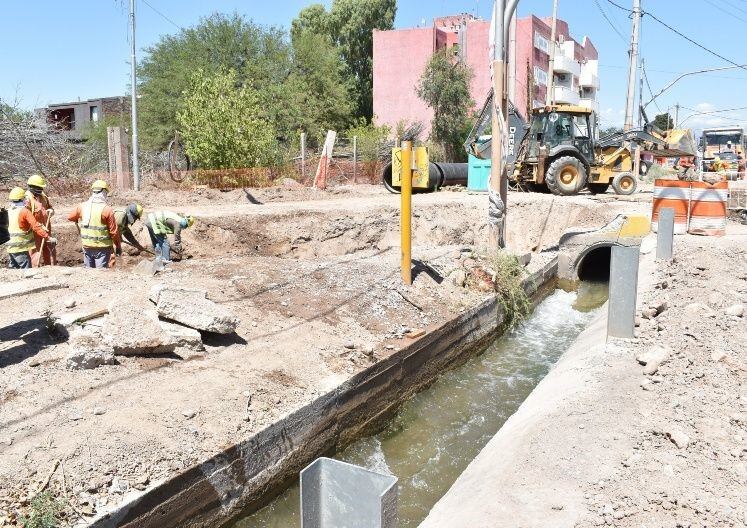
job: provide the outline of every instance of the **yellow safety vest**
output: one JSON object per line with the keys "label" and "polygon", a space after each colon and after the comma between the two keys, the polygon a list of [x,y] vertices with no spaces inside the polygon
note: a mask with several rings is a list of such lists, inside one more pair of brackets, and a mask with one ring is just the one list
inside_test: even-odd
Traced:
{"label": "yellow safety vest", "polygon": [[125,207],[115,207],[113,209],[115,217],[116,222],[121,232],[130,225],[128,225],[127,208]]}
{"label": "yellow safety vest", "polygon": [[81,204],[82,212],[82,218],[80,222],[80,229],[82,246],[91,248],[100,248],[112,247],[113,243],[107,225],[104,224],[101,216],[106,204],[101,202],[94,202],[88,201]]}
{"label": "yellow safety vest", "polygon": [[164,221],[168,219],[173,220],[180,224],[183,218],[175,213],[168,211],[161,211],[148,214],[148,220],[155,234],[173,234],[173,230],[171,226]]}
{"label": "yellow safety vest", "polygon": [[8,211],[9,223],[9,231],[10,239],[6,246],[8,253],[26,253],[35,247],[35,239],[33,230],[30,227],[28,231],[22,231],[19,225],[19,217],[24,207],[20,206],[11,205]]}

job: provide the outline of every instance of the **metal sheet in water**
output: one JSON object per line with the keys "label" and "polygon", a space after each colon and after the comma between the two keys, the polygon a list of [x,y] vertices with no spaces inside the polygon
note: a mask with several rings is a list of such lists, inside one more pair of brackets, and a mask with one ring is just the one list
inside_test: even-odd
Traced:
{"label": "metal sheet in water", "polygon": [[305,468],[300,474],[302,528],[397,528],[397,477],[379,473],[351,464],[328,458],[322,457]]}

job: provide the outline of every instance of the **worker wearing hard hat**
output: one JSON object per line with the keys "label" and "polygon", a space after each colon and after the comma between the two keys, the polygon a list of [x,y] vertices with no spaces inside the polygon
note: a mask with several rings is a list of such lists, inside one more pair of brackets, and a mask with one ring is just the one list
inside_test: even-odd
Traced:
{"label": "worker wearing hard hat", "polygon": [[177,256],[177,260],[181,260],[181,255],[183,251],[181,244],[181,230],[190,227],[194,224],[195,220],[194,216],[189,216],[185,217],[169,211],[158,211],[148,215],[146,224],[153,246],[156,258],[160,258],[163,262],[169,262],[173,259],[170,258],[171,248],[168,237],[169,233],[174,235],[174,244],[173,248]]}
{"label": "worker wearing hard hat", "polygon": [[92,193],[90,199],[78,205],[74,211],[68,216],[68,220],[75,222],[80,233],[83,249],[84,267],[95,268],[108,268],[113,251],[113,247],[119,247],[121,243],[120,236],[113,209],[106,202],[109,191],[108,184],[102,180],[96,180],[91,187]]}
{"label": "worker wearing hard hat", "polygon": [[[132,233],[131,226],[142,217],[143,207],[138,203],[134,202],[125,207],[114,207],[114,214],[121,240],[125,240],[131,245],[140,251],[145,251],[145,249]],[[115,255],[119,257],[122,253],[121,244],[115,247]],[[113,267],[114,258],[113,256],[109,267]]]}
{"label": "worker wearing hard hat", "polygon": [[[46,228],[47,232],[51,234],[51,218],[54,214],[54,210],[45,191],[47,183],[44,177],[34,174],[28,178],[27,182],[28,188],[25,195],[29,208],[35,219]],[[41,261],[44,265],[56,264],[56,244],[51,244],[47,243],[42,247],[41,243],[42,239],[37,235],[35,238],[35,248],[31,251],[32,259],[32,263],[34,267],[39,266]]]}
{"label": "worker wearing hard hat", "polygon": [[16,269],[32,268],[31,256],[30,252],[35,248],[35,236],[50,243],[57,242],[51,238],[46,230],[34,217],[26,202],[25,191],[19,187],[14,187],[9,194],[8,221],[8,229],[10,237],[6,246],[9,259],[9,268]]}

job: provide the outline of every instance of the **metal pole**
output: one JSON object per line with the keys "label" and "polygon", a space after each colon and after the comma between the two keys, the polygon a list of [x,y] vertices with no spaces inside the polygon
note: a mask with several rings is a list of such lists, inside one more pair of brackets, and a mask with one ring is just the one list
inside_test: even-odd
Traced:
{"label": "metal pole", "polygon": [[354,183],[357,183],[357,136],[353,136],[353,164],[354,162],[353,171],[353,179]]}
{"label": "metal pole", "polygon": [[503,140],[501,136],[505,131],[501,130],[498,111],[502,111],[504,92],[504,66],[503,57],[505,0],[496,0],[494,4],[494,15],[493,19],[494,29],[493,54],[491,58],[492,64],[492,80],[494,97],[491,112],[491,126],[493,137],[491,144],[491,171],[489,181],[489,246],[493,248],[501,248],[505,246],[503,234],[505,222],[506,204],[502,186],[503,172],[504,167],[502,162],[503,154],[502,150]]}
{"label": "metal pole", "polygon": [[673,128],[677,128],[679,122],[678,115],[680,106],[678,102],[675,106],[675,111],[673,124]]}
{"label": "metal pole", "polygon": [[516,85],[516,17],[514,12],[510,19],[509,27],[508,31],[509,35],[509,41],[507,53],[507,94],[508,98],[512,103],[516,104],[516,95],[515,91]]}
{"label": "metal pole", "polygon": [[635,89],[635,84],[638,61],[638,43],[640,26],[641,10],[641,4],[640,0],[633,0],[633,9],[631,35],[631,45],[629,53],[629,60],[628,79],[625,120],[624,131],[628,131],[632,129],[633,123],[633,113]]}
{"label": "metal pole", "polygon": [[656,258],[664,260],[672,260],[673,256],[673,247],[674,225],[675,212],[673,208],[663,208],[658,211],[657,238]]}
{"label": "metal pole", "polygon": [[626,338],[630,339],[634,337],[639,259],[639,246],[612,246],[611,252],[608,311],[608,320],[607,333],[608,337]]}
{"label": "metal pole", "polygon": [[403,282],[408,285],[412,285],[411,266],[411,208],[412,202],[411,198],[412,192],[412,141],[402,141],[401,164],[402,169],[401,178],[401,274]]}
{"label": "metal pole", "polygon": [[644,63],[645,59],[641,58],[640,64],[639,87],[639,107],[638,105],[639,110],[637,113],[637,124],[638,128],[642,128],[642,113],[640,110],[643,104],[643,85],[644,81],[643,76]]}
{"label": "metal pole", "polygon": [[300,139],[301,157],[301,171],[302,179],[305,183],[306,173],[306,133],[302,131]]}
{"label": "metal pole", "polygon": [[139,152],[138,135],[137,112],[137,88],[136,65],[136,47],[135,36],[136,32],[135,11],[135,0],[130,0],[131,40],[131,116],[132,138],[132,167],[135,190],[140,192],[141,186],[139,167]]}
{"label": "metal pole", "polygon": [[546,97],[546,105],[550,106],[553,102],[554,72],[554,64],[555,46],[556,34],[557,18],[558,0],[553,0],[553,7],[551,33],[549,56],[548,77],[548,81]]}

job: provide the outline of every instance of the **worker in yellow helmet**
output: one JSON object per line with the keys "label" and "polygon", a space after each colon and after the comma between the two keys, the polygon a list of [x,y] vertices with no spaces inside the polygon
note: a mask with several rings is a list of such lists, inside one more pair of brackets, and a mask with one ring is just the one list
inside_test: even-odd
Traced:
{"label": "worker in yellow helmet", "polygon": [[[135,222],[141,218],[143,211],[143,207],[139,203],[133,202],[127,206],[115,207],[113,208],[116,221],[121,239],[125,240],[130,244],[140,251],[147,251],[137,239],[132,232],[131,227]],[[121,244],[115,247],[115,255],[120,257],[122,253]],[[110,267],[114,266],[115,256],[110,260]]]}
{"label": "worker in yellow helmet", "polygon": [[9,268],[14,269],[32,268],[31,256],[30,252],[35,248],[35,235],[48,243],[57,242],[50,238],[46,230],[34,217],[27,205],[25,191],[19,187],[14,187],[9,194],[8,223],[8,229],[10,237],[6,246],[9,259]]}
{"label": "worker in yellow helmet", "polygon": [[181,230],[190,227],[194,224],[195,220],[193,216],[184,216],[168,211],[157,211],[149,214],[146,224],[153,246],[156,257],[165,262],[171,262],[171,247],[169,242],[168,235],[173,233],[174,237],[174,244],[173,248],[177,256],[176,260],[180,260],[183,252],[181,244]]}
{"label": "worker in yellow helmet", "polygon": [[92,193],[90,199],[78,205],[74,211],[68,216],[68,220],[75,222],[81,236],[84,260],[84,267],[95,268],[109,268],[114,246],[118,247],[121,243],[120,236],[113,209],[106,202],[109,191],[108,184],[102,180],[97,180],[91,186]]}
{"label": "worker in yellow helmet", "polygon": [[[54,210],[48,197],[45,192],[47,184],[45,178],[36,173],[28,178],[27,182],[28,188],[25,195],[29,208],[35,219],[47,229],[51,235],[51,218],[54,214]],[[35,238],[35,248],[31,251],[32,259],[32,266],[37,267],[42,261],[44,265],[56,264],[56,244],[51,244],[47,243],[42,247],[41,243],[42,239],[37,235]]]}

